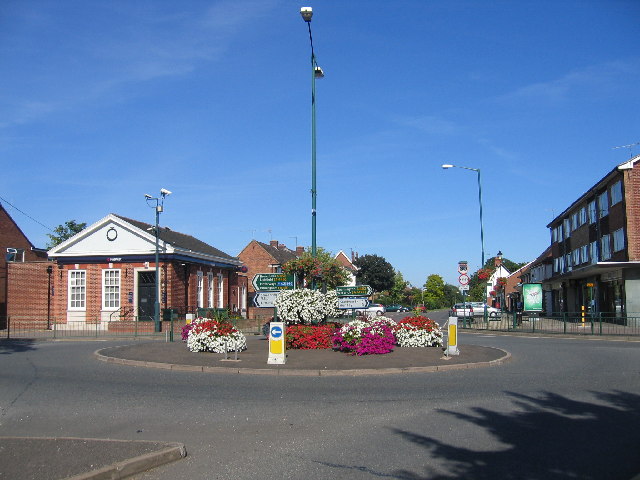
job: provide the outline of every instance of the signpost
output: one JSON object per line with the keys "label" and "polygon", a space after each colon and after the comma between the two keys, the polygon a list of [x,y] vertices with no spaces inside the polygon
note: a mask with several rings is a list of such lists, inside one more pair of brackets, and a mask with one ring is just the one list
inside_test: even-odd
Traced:
{"label": "signpost", "polygon": [[364,309],[369,306],[369,302],[367,298],[363,297],[338,297],[338,309]]}
{"label": "signpost", "polygon": [[373,289],[368,285],[359,285],[355,286],[339,286],[335,289],[338,296],[354,297],[368,297],[373,293]]}
{"label": "signpost", "polygon": [[[458,261],[459,284],[459,289],[463,296],[463,301],[464,309],[467,310],[466,299],[466,294],[469,290],[469,283],[470,279],[468,275],[468,261]],[[463,319],[463,328],[466,328],[466,315]],[[457,319],[455,328],[457,332],[457,330]]]}
{"label": "signpost", "polygon": [[275,306],[274,304],[278,294],[278,292],[256,292],[253,302],[255,307],[262,308],[274,308]]}
{"label": "signpost", "polygon": [[294,280],[293,275],[289,275],[282,273],[261,273],[255,275],[253,279],[252,284],[256,292],[268,291],[269,292],[283,290],[290,290],[294,288]]}

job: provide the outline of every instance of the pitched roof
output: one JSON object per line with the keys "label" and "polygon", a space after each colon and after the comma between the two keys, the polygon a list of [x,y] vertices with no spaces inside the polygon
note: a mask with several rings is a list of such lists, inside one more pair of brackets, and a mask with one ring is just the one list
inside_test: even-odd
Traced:
{"label": "pitched roof", "polygon": [[[238,259],[192,236],[174,231],[166,227],[159,227],[159,239],[178,248],[182,249],[214,256],[238,262]],[[155,226],[150,224],[125,217],[116,214],[112,214],[139,229],[152,232],[155,230]]]}
{"label": "pitched roof", "polygon": [[284,248],[280,248],[257,241],[256,242],[276,260],[279,265],[282,265],[286,263],[291,260],[298,258],[295,252],[285,247]]}

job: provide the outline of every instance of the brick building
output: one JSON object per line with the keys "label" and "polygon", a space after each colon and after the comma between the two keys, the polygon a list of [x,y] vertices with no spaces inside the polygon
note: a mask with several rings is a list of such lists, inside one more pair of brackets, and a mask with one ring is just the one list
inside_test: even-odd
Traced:
{"label": "brick building", "polygon": [[356,279],[358,268],[354,264],[357,258],[357,253],[352,252],[350,259],[341,249],[334,258],[346,271],[348,275],[348,280],[346,284],[348,286],[356,286]]}
{"label": "brick building", "polygon": [[547,226],[551,233],[551,250],[553,275],[544,287],[553,293],[549,299],[553,302],[552,311],[557,312],[580,312],[583,306],[588,312],[621,317],[640,316],[640,154],[617,166],[576,200]]}
{"label": "brick building", "polygon": [[255,292],[252,282],[255,275],[261,273],[281,273],[283,265],[289,261],[295,259],[304,253],[304,247],[298,246],[294,251],[281,244],[276,240],[271,240],[269,245],[256,240],[252,240],[238,255],[239,260],[247,267],[247,271],[246,275],[248,286],[248,318],[252,319],[259,318],[267,318],[273,316],[273,310],[253,307],[253,299]]}
{"label": "brick building", "polygon": [[[191,236],[173,231],[166,227],[159,228],[160,289],[156,292],[155,247],[155,226],[113,214],[110,214],[49,251],[49,256],[55,263],[51,277],[52,287],[51,311],[56,322],[70,325],[97,324],[106,326],[115,321],[124,319],[153,320],[156,298],[160,298],[161,309],[171,309],[176,314],[197,313],[199,309],[224,309],[241,314],[246,313],[247,290],[246,277],[238,274],[242,264],[239,260]],[[9,304],[10,314],[20,316],[32,311],[28,298],[15,296]],[[27,276],[37,273],[23,270],[21,278],[15,277],[16,290]],[[38,270],[38,279],[43,273]],[[43,283],[41,278],[35,283]]]}
{"label": "brick building", "polygon": [[7,313],[8,285],[8,275],[9,265],[14,263],[19,264],[29,262],[46,260],[47,256],[45,250],[34,247],[2,205],[0,203],[0,250],[2,254],[0,257],[0,325],[4,324]]}

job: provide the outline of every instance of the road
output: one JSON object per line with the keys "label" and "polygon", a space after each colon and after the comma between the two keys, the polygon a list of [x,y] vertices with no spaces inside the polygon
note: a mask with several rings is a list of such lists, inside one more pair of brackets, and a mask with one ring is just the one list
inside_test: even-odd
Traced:
{"label": "road", "polygon": [[501,348],[513,353],[512,361],[496,367],[434,373],[352,377],[298,377],[203,374],[138,368],[95,361],[92,353],[99,348],[128,342],[40,342],[0,353],[0,436],[63,436],[180,442],[186,445],[189,457],[134,477],[139,480],[210,479],[323,479],[330,478],[369,479],[380,478],[403,479],[629,479],[640,472],[640,343],[549,338],[529,338],[462,333],[458,338],[463,356],[465,343]]}

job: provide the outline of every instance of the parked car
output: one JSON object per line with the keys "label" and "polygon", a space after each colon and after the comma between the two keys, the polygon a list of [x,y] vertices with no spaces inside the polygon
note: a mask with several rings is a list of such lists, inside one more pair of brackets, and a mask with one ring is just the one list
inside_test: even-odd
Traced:
{"label": "parked car", "polygon": [[386,313],[387,312],[407,312],[411,309],[402,305],[387,305],[389,306],[385,306]]}
{"label": "parked car", "polygon": [[474,310],[473,306],[469,303],[464,304],[462,303],[456,303],[451,309],[448,316],[462,317],[473,318],[474,314]]}
{"label": "parked car", "polygon": [[385,306],[381,304],[371,303],[367,309],[363,310],[366,313],[374,313],[377,315],[383,315],[385,312]]}
{"label": "parked car", "polygon": [[[471,305],[473,309],[473,316],[484,316],[484,308],[485,304],[482,302],[472,302]],[[487,315],[491,317],[496,317],[500,313],[499,309],[487,305]]]}

